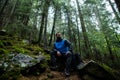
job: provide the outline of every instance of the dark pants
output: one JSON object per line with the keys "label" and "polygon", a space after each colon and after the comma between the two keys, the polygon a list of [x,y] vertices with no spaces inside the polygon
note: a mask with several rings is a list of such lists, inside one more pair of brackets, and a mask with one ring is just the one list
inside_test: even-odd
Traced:
{"label": "dark pants", "polygon": [[63,65],[65,62],[65,68],[66,72],[68,72],[69,74],[71,67],[71,62],[72,58],[72,54],[69,50],[67,53],[61,53],[61,56],[57,56],[57,52],[56,51],[52,51],[50,55],[51,55],[51,64],[52,66],[56,66],[58,62],[56,61],[61,60],[63,61],[64,59]]}

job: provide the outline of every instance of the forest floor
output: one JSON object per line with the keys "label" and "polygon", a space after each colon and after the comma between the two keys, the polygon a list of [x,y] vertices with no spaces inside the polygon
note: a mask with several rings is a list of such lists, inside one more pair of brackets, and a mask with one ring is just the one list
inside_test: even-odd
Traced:
{"label": "forest floor", "polygon": [[51,71],[51,69],[48,73],[48,69],[47,71],[38,76],[29,76],[31,75],[27,76],[23,76],[18,80],[81,80],[80,77],[79,77],[77,72],[71,72],[71,75],[68,77],[65,76],[64,72],[58,71]]}

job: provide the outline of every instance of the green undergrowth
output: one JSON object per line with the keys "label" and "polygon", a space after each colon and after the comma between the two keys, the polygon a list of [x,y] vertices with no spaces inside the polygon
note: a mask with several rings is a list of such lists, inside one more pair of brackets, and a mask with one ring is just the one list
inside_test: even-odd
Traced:
{"label": "green undergrowth", "polygon": [[[48,67],[47,60],[49,60],[50,56],[49,58],[49,54],[45,53],[44,50],[44,49],[37,45],[30,44],[24,43],[22,39],[20,39],[16,36],[7,36],[9,35],[1,36],[0,34],[0,62],[4,56],[4,58],[7,56],[11,53],[16,53],[14,54],[19,53],[26,54],[33,57],[41,55],[43,55],[45,58],[44,64],[39,65],[42,67],[40,68],[44,68]],[[7,71],[3,74],[0,76],[0,80],[17,80],[21,75],[19,67],[16,67],[15,69],[11,71]],[[36,72],[36,74],[41,74],[38,72]]]}
{"label": "green undergrowth", "polygon": [[16,80],[22,76],[20,72],[20,69],[19,68],[15,68],[14,70],[4,72],[4,74],[0,76],[0,80]]}
{"label": "green undergrowth", "polygon": [[26,44],[28,43],[23,42],[23,40],[16,36],[6,35],[4,36],[0,35],[0,54],[4,54],[15,53],[20,53],[27,54],[32,56],[36,55],[34,56],[38,55],[42,55],[49,59],[49,55],[48,54],[44,52],[43,48],[39,47],[41,46],[30,44]]}
{"label": "green undergrowth", "polygon": [[37,45],[28,44],[23,42],[22,39],[17,38],[19,37],[13,36],[7,36],[9,35],[1,36],[0,34],[0,54],[4,54],[12,52],[23,53],[24,54],[35,55],[39,55],[40,53],[44,53],[44,50]]}

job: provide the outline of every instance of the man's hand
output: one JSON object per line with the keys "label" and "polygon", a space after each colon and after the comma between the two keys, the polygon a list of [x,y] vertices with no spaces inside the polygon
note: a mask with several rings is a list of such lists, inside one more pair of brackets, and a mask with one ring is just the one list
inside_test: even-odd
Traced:
{"label": "man's hand", "polygon": [[57,52],[57,56],[61,56],[61,54],[58,50]]}

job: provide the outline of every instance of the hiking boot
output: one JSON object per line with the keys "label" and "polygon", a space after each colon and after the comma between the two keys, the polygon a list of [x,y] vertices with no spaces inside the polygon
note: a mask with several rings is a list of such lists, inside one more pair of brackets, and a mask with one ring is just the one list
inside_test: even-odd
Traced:
{"label": "hiking boot", "polygon": [[57,66],[51,66],[50,68],[51,70],[55,70],[59,67]]}
{"label": "hiking boot", "polygon": [[65,68],[65,74],[66,76],[70,76],[70,72],[68,72]]}

